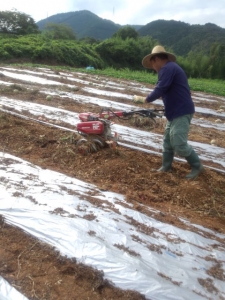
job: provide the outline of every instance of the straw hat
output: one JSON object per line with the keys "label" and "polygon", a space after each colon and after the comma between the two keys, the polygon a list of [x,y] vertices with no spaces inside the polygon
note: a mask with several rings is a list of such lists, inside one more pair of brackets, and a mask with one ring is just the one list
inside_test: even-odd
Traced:
{"label": "straw hat", "polygon": [[175,62],[176,61],[176,57],[175,55],[168,52],[166,52],[165,48],[162,46],[158,45],[156,46],[155,46],[152,50],[151,54],[149,54],[143,58],[142,63],[142,65],[146,68],[152,69],[152,65],[151,61],[150,61],[152,57],[158,54],[166,54],[168,56],[168,60],[171,61]]}

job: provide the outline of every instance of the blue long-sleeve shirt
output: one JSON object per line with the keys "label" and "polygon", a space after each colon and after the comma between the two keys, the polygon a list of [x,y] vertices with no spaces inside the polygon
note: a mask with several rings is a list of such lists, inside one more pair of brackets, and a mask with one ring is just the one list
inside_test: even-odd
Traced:
{"label": "blue long-sleeve shirt", "polygon": [[152,102],[157,99],[161,97],[163,101],[165,109],[165,114],[166,118],[170,121],[178,117],[188,114],[193,114],[195,111],[194,104],[192,100],[187,78],[185,73],[181,67],[174,62],[168,62],[161,68],[158,74],[158,81],[156,86],[152,92],[147,96],[146,101],[148,102]]}

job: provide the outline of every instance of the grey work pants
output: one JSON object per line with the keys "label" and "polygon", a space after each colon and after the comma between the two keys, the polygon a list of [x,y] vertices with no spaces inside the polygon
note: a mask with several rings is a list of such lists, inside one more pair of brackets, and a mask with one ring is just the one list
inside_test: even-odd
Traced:
{"label": "grey work pants", "polygon": [[167,122],[164,134],[163,143],[163,152],[166,152],[175,153],[179,156],[184,157],[186,157],[190,155],[192,151],[192,147],[188,144],[188,135],[190,127],[190,123],[193,116],[193,114],[189,114],[174,119],[171,121],[167,121]]}

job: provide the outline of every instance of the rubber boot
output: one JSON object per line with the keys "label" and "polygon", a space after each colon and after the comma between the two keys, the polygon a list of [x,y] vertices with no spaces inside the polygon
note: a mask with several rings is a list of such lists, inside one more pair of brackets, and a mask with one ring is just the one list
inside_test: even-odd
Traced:
{"label": "rubber boot", "polygon": [[174,153],[172,152],[163,152],[162,159],[162,164],[161,168],[160,168],[156,171],[161,172],[171,172],[172,170],[172,164],[174,156]]}
{"label": "rubber boot", "polygon": [[185,157],[187,161],[190,165],[192,169],[190,173],[185,177],[188,179],[193,179],[197,178],[198,175],[203,172],[204,168],[198,156],[193,149],[190,155],[191,156]]}

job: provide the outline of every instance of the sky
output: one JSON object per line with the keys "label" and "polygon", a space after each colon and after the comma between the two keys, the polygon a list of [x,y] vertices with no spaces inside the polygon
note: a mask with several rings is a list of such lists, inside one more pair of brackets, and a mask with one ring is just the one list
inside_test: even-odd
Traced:
{"label": "sky", "polygon": [[88,10],[100,17],[121,25],[145,25],[153,21],[161,19],[166,20],[173,20],[180,21],[191,24],[198,24],[203,25],[207,23],[213,23],[225,29],[225,0],[166,0],[162,1],[154,0],[141,0],[137,1],[131,0],[113,0],[109,1],[101,0],[66,0],[62,1],[48,0],[29,1],[27,0],[0,0],[0,11],[10,10],[15,9],[31,16],[36,22],[56,14],[69,12],[73,11]]}

